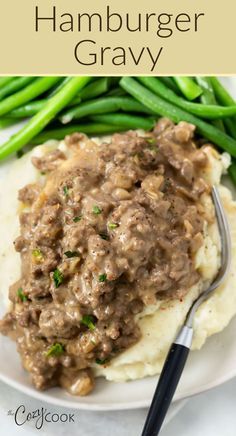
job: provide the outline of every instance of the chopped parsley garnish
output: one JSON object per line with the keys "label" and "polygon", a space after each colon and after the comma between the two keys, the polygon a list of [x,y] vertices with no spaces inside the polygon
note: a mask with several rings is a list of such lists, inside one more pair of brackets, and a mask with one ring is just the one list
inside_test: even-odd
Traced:
{"label": "chopped parsley garnish", "polygon": [[109,223],[108,224],[108,228],[112,230],[118,227],[118,224],[111,222]]}
{"label": "chopped parsley garnish", "polygon": [[20,287],[19,289],[18,287],[17,294],[17,295],[22,302],[24,302],[28,301],[28,298],[23,291],[24,290]]}
{"label": "chopped parsley garnish", "polygon": [[38,261],[42,261],[43,260],[43,256],[41,250],[39,249],[34,249],[32,252],[33,257]]}
{"label": "chopped parsley garnish", "polygon": [[62,284],[64,277],[61,271],[57,268],[56,268],[53,273],[53,278],[56,289],[57,288]]}
{"label": "chopped parsley garnish", "polygon": [[146,138],[146,140],[148,143],[149,144],[150,144],[148,148],[152,151],[153,151],[157,152],[158,150],[157,144],[156,143],[156,139],[154,138]]}
{"label": "chopped parsley garnish", "polygon": [[103,365],[109,362],[109,358],[102,359],[96,358],[95,362],[99,365]]}
{"label": "chopped parsley garnish", "polygon": [[107,275],[105,272],[104,274],[100,274],[98,278],[99,282],[101,283],[106,281],[107,279]]}
{"label": "chopped parsley garnish", "polygon": [[109,240],[109,236],[108,235],[104,233],[100,233],[99,235],[102,239],[107,240]]}
{"label": "chopped parsley garnish", "polygon": [[64,346],[60,343],[56,343],[52,345],[46,353],[46,356],[49,357],[55,357],[53,356],[57,357],[61,355],[65,351]]}
{"label": "chopped parsley garnish", "polygon": [[150,144],[152,145],[156,143],[156,139],[154,138],[146,138],[146,141]]}
{"label": "chopped parsley garnish", "polygon": [[63,192],[65,196],[68,196],[69,194],[69,188],[66,186],[63,187]]}
{"label": "chopped parsley garnish", "polygon": [[75,251],[67,251],[64,253],[67,258],[79,257],[80,253],[79,255],[79,252]]}
{"label": "chopped parsley garnish", "polygon": [[94,330],[95,329],[94,318],[92,315],[84,315],[81,320],[81,323],[86,326],[91,330]]}
{"label": "chopped parsley garnish", "polygon": [[95,205],[93,207],[93,213],[97,215],[101,214],[102,211],[103,210],[98,207],[100,206]]}
{"label": "chopped parsley garnish", "polygon": [[73,218],[73,220],[75,223],[80,221],[82,219],[82,215],[78,216],[77,216]]}

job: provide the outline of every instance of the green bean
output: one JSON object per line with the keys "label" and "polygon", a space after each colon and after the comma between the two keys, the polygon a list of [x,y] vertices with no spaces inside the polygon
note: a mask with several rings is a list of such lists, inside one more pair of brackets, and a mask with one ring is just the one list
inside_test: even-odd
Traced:
{"label": "green bean", "polygon": [[118,113],[114,113],[116,114],[108,114],[92,116],[90,118],[96,122],[98,123],[111,124],[115,126],[122,126],[128,129],[138,129],[151,130],[154,126],[155,122],[155,118],[149,118],[137,116]]}
{"label": "green bean", "polygon": [[200,97],[201,102],[204,104],[211,105],[215,105],[216,103],[216,101],[214,93],[209,77],[203,76],[196,76],[196,80],[199,85],[202,89],[202,93]]}
{"label": "green bean", "polygon": [[227,131],[230,135],[231,136],[235,139],[236,139],[236,120],[233,118],[226,118],[225,120],[224,118],[224,123],[226,127]]}
{"label": "green bean", "polygon": [[235,101],[221,83],[216,77],[211,77],[210,80],[215,93],[216,97],[219,102],[220,103],[225,106],[230,106],[235,105]]}
{"label": "green bean", "polygon": [[177,94],[180,94],[179,89],[176,84],[174,80],[172,79],[174,78],[163,76],[158,76],[158,79],[162,82],[169,88]]}
{"label": "green bean", "polygon": [[[224,106],[230,106],[235,105],[235,101],[221,83],[216,77],[211,77],[210,80],[216,96],[217,100]],[[225,122],[227,128],[231,136],[233,136],[236,140],[236,117],[231,118],[233,119],[226,119]]]}
{"label": "green bean", "polygon": [[0,129],[4,129],[10,126],[15,124],[16,122],[17,121],[13,118],[7,117],[3,118],[1,118],[0,121]]}
{"label": "green bean", "polygon": [[38,96],[52,87],[60,78],[56,77],[45,77],[37,79],[32,83],[27,86],[23,89],[12,95],[0,102],[0,116],[4,115],[8,113],[14,109],[31,100],[32,100]]}
{"label": "green bean", "polygon": [[101,114],[112,112],[116,112],[120,110],[131,112],[138,112],[151,113],[145,106],[141,105],[140,103],[129,97],[106,97],[82,103],[78,106],[70,109],[61,115],[60,119],[63,124],[66,124],[70,122],[74,119],[79,119],[88,115]]}
{"label": "green bean", "polygon": [[110,76],[111,86],[112,88],[113,86],[116,87],[118,85],[121,78],[121,76],[112,76],[111,78]]}
{"label": "green bean", "polygon": [[[34,115],[43,108],[47,101],[48,100],[41,100],[31,102],[26,105],[15,110],[9,113],[10,117],[18,118],[22,118],[27,117]],[[62,116],[63,122],[67,121],[68,122],[72,120],[72,119],[78,119],[82,117],[90,114],[94,107],[89,105],[95,102],[95,101],[88,101],[85,106],[81,105],[76,108],[69,110]],[[198,104],[196,109],[196,103],[188,102],[180,98],[182,106],[188,110],[191,106],[191,110],[197,114],[201,113],[207,109],[209,113],[209,106],[204,108],[203,109],[203,105]],[[99,113],[103,113],[107,112],[112,109],[107,108],[106,104],[111,104],[111,101],[107,99],[100,100],[96,100],[95,110],[98,104],[99,108],[101,103],[102,107],[103,107]],[[124,111],[136,111],[148,113],[147,109],[138,105],[137,109],[124,107]],[[166,98],[170,94],[167,94],[167,89],[166,87],[162,89],[162,96]],[[125,104],[125,98],[122,100],[118,100],[116,104]],[[120,106],[115,106],[114,111],[120,110]],[[75,101],[74,99],[69,106],[74,105]],[[64,118],[68,113],[68,121],[66,117]],[[95,82],[92,82],[91,85],[95,85]],[[78,109],[78,118],[76,116],[77,111]],[[214,106],[213,110],[217,109]],[[88,85],[84,90],[90,86]],[[213,109],[211,105],[210,110]],[[158,78],[153,80],[159,80]],[[82,95],[82,92],[79,94]],[[173,101],[176,103],[176,100]],[[236,106],[235,109],[232,111],[236,110]],[[232,110],[230,107],[230,111]]]}
{"label": "green bean", "polygon": [[[110,81],[111,82],[109,77],[104,77],[94,81],[85,87],[79,94],[79,98],[82,100],[88,100],[99,96],[106,93],[109,89],[110,85]],[[74,100],[72,104],[76,104]]]}
{"label": "green bean", "polygon": [[17,77],[13,76],[2,76],[4,77],[0,77],[0,88],[1,88],[12,81]]}
{"label": "green bean", "polygon": [[42,100],[38,100],[30,102],[23,106],[21,106],[17,108],[10,112],[9,112],[8,116],[16,119],[25,118],[27,118],[35,115],[41,110],[42,110],[49,100],[43,99]]}
{"label": "green bean", "polygon": [[83,88],[91,79],[90,77],[80,76],[82,77],[72,77],[70,81],[66,84],[64,86],[56,95],[51,98],[41,111],[36,114],[17,134],[13,136],[5,143],[0,147],[0,159],[4,158],[10,154],[20,149],[39,133],[43,130],[46,125],[50,123],[61,110],[78,94],[79,90]]}
{"label": "green bean", "polygon": [[[17,119],[25,118],[36,115],[39,111],[43,109],[49,100],[45,99],[41,99],[43,100],[38,100],[30,102],[29,103],[14,110],[9,113],[8,116]],[[72,99],[74,100],[66,106],[70,107],[74,106],[73,102],[76,100]],[[81,100],[78,96],[76,99],[77,104],[81,102]]]}
{"label": "green bean", "polygon": [[111,82],[109,77],[104,77],[90,83],[85,87],[71,103],[69,106],[74,106],[80,104],[81,101],[89,100],[99,96],[106,93],[108,90]]}
{"label": "green bean", "polygon": [[195,103],[187,101],[180,97],[176,95],[173,91],[169,89],[158,79],[154,77],[148,77],[142,76],[137,79],[148,88],[156,94],[168,101],[185,110],[194,114],[201,118],[213,119],[220,118],[228,117],[236,114],[236,103],[234,106],[226,107],[210,105],[203,105],[199,103]]}
{"label": "green bean", "polygon": [[174,76],[173,78],[178,87],[185,97],[189,100],[193,100],[200,96],[202,93],[202,91],[201,87],[196,84],[192,78],[185,76]]}
{"label": "green bean", "polygon": [[135,98],[155,113],[162,116],[170,118],[173,122],[177,123],[181,121],[185,121],[194,124],[197,128],[198,132],[217,145],[221,148],[228,152],[233,156],[236,157],[236,141],[229,136],[219,130],[215,127],[187,112],[167,102],[151,92],[135,80],[129,77],[123,77],[120,82],[120,85]]}
{"label": "green bean", "polygon": [[[38,100],[30,102],[25,105],[18,108],[10,112],[8,115],[9,116],[16,119],[26,118],[32,116],[36,115],[39,111],[43,109],[43,107],[47,104],[48,100],[46,99],[41,99],[43,100]],[[74,106],[74,102],[75,100],[73,98],[72,102],[67,105],[67,107],[71,107]],[[81,100],[78,96],[76,99],[77,104],[81,102]]]}
{"label": "green bean", "polygon": [[127,96],[126,92],[122,89],[119,87],[117,87],[112,89],[105,95],[115,97],[125,96],[125,95]]}
{"label": "green bean", "polygon": [[[205,105],[217,105],[217,103],[212,85],[209,77],[203,76],[197,76],[196,79],[197,82],[201,87],[203,91],[202,95],[200,97],[200,101]],[[225,131],[223,121],[219,119],[220,120],[213,120],[212,123],[214,125],[218,128],[223,131]]]}
{"label": "green bean", "polygon": [[14,93],[23,88],[36,79],[34,78],[36,77],[18,77],[20,78],[15,78],[14,80],[9,83],[8,83],[0,89],[0,100],[9,95]]}
{"label": "green bean", "polygon": [[60,76],[59,81],[56,85],[56,86],[51,89],[47,96],[47,98],[51,98],[53,96],[59,91],[60,91],[63,86],[70,80],[70,76],[66,76],[68,77],[61,77]]}
{"label": "green bean", "polygon": [[[93,82],[88,85],[83,89],[81,91],[78,96],[75,97],[67,106],[70,107],[77,105],[81,103],[81,99],[85,100],[99,95],[106,92],[108,88],[108,81],[106,80],[100,79]],[[48,100],[44,99],[41,100],[33,101],[10,112],[9,116],[13,118],[26,118],[34,115],[38,113],[44,107]],[[103,79],[108,79],[107,77]]]}
{"label": "green bean", "polygon": [[231,179],[236,186],[236,160],[233,160],[231,165],[230,166],[228,170],[228,173]]}
{"label": "green bean", "polygon": [[124,126],[118,126],[110,124],[103,124],[99,123],[99,124],[93,122],[92,124],[84,124],[72,125],[53,129],[44,131],[35,137],[33,139],[30,143],[32,145],[37,145],[42,144],[49,140],[53,139],[60,140],[64,139],[66,135],[70,135],[74,133],[79,132],[89,135],[100,135],[109,134],[117,132],[121,132],[125,130]]}

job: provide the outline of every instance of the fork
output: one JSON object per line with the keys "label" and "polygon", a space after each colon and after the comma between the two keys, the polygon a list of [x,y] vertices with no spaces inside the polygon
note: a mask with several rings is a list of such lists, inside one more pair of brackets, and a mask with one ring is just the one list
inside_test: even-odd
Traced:
{"label": "fork", "polygon": [[187,315],[185,322],[171,346],[161,373],[146,420],[143,430],[142,436],[154,436],[158,435],[174,394],[182,374],[191,347],[193,335],[193,322],[195,313],[201,304],[221,285],[228,273],[231,261],[231,241],[228,223],[223,207],[218,190],[214,185],[212,191],[212,196],[221,242],[221,266],[215,279],[211,285],[204,291],[200,295],[193,303]]}

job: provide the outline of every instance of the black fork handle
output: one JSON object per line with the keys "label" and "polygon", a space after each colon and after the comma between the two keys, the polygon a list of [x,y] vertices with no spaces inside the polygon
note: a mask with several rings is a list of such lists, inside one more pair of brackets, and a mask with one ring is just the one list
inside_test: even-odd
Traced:
{"label": "black fork handle", "polygon": [[192,328],[184,326],[181,330],[175,342],[171,346],[158,382],[145,424],[143,429],[142,436],[156,436],[158,435],[178,384],[182,374],[190,349],[192,341]]}

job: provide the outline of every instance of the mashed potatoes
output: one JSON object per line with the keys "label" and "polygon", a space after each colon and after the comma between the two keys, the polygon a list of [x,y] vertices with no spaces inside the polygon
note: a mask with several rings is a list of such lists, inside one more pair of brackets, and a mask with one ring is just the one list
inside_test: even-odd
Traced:
{"label": "mashed potatoes", "polygon": [[[135,345],[114,359],[108,367],[96,367],[96,375],[101,375],[110,380],[117,381],[140,378],[160,372],[168,348],[175,336],[178,329],[184,321],[186,314],[193,301],[216,274],[220,261],[220,242],[216,223],[205,228],[205,244],[198,252],[195,261],[196,267],[201,271],[204,281],[192,287],[183,301],[175,300],[160,302],[156,305],[147,307],[137,318],[142,334],[141,340]],[[56,145],[52,143],[37,148],[9,166],[5,168],[5,174],[0,183],[0,205],[1,209],[0,220],[1,229],[7,229],[2,234],[0,250],[0,275],[1,279],[0,290],[5,302],[4,312],[8,301],[8,287],[20,277],[20,256],[15,251],[12,243],[19,231],[17,211],[18,207],[17,196],[18,190],[25,185],[43,177],[31,164],[31,154],[40,156]],[[220,331],[225,327],[236,312],[236,287],[235,283],[236,267],[236,224],[235,220],[236,204],[232,199],[231,193],[226,187],[220,186],[220,192],[230,224],[233,243],[233,258],[230,275],[224,284],[213,294],[211,298],[200,307],[195,317],[193,350],[201,348],[208,336]],[[203,176],[214,184],[219,184],[222,173],[229,163],[227,155],[220,156],[208,146],[207,150],[210,164]],[[206,196],[202,199],[204,209],[213,214],[213,206],[210,198]],[[60,148],[65,149],[65,144],[61,143]]]}

